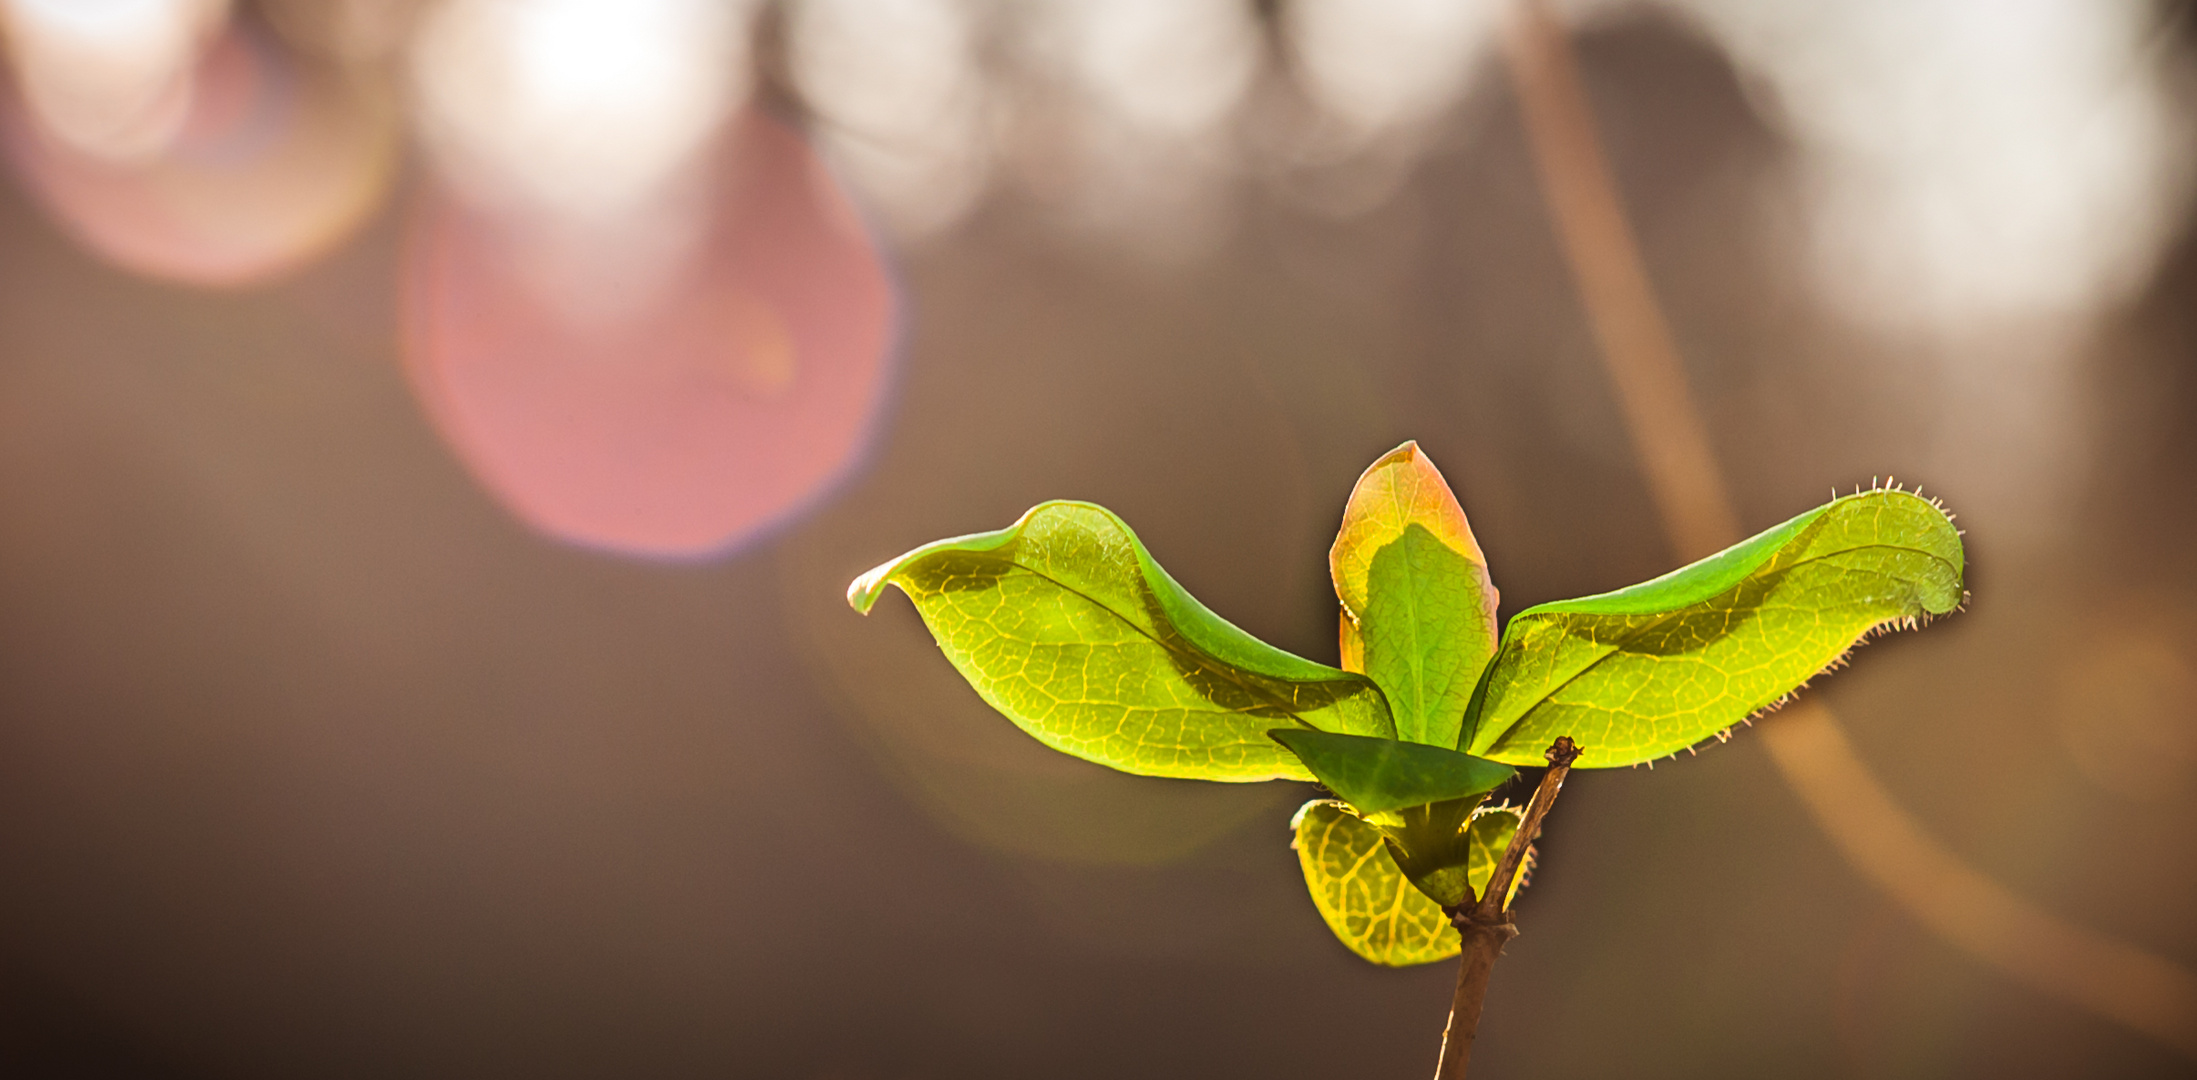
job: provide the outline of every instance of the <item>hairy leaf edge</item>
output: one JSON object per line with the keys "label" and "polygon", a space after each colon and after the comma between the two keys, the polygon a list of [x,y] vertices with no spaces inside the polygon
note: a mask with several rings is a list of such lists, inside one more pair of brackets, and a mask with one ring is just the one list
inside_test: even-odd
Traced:
{"label": "hairy leaf edge", "polygon": [[[1490,682],[1513,636],[1510,629],[1529,616],[1552,613],[1631,615],[1668,614],[1712,598],[1741,584],[1780,550],[1839,506],[1893,495],[1920,501],[1936,512],[1953,535],[1952,558],[1924,548],[1900,544],[1868,544],[1798,560],[1791,566],[1798,567],[1832,555],[1877,548],[1907,551],[1950,566],[1957,593],[1936,606],[1921,598],[1918,611],[1886,619],[1863,630],[1831,660],[1787,691],[1749,711],[1735,723],[1681,749],[1694,754],[1703,746],[1728,741],[1735,726],[1747,726],[1789,703],[1816,678],[1847,665],[1854,651],[1880,635],[1926,625],[1933,618],[1960,610],[1969,597],[1965,589],[1965,549],[1952,513],[1939,501],[1894,486],[1872,487],[1833,500],[1717,553],[1632,586],[1588,596],[1544,603],[1519,612],[1506,622],[1503,641],[1483,669],[1467,706],[1457,748],[1464,752],[1476,742]],[[1656,606],[1632,606],[1668,586],[1671,581],[1713,564],[1719,568],[1695,587],[1655,599]],[[1599,658],[1552,689],[1551,694],[1593,669],[1603,658]],[[1581,768],[1605,767],[1584,761],[1594,748],[1582,747]]]}

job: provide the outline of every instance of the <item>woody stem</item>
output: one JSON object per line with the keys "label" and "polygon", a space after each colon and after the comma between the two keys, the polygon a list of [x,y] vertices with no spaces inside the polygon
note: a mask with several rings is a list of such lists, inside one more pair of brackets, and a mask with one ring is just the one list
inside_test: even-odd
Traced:
{"label": "woody stem", "polygon": [[1582,751],[1567,737],[1559,736],[1545,754],[1549,764],[1521,822],[1477,903],[1471,895],[1449,912],[1462,940],[1458,981],[1437,1067],[1436,1080],[1464,1080],[1492,968],[1506,943],[1519,932],[1504,906],[1513,882],[1571,767]]}

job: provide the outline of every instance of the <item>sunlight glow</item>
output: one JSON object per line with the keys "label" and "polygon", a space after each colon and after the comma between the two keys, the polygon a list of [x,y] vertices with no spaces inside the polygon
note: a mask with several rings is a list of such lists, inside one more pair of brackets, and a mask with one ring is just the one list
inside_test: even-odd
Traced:
{"label": "sunlight glow", "polygon": [[1249,5],[1235,0],[1053,0],[1042,6],[1040,46],[1049,57],[1059,60],[1090,99],[1136,128],[1188,139],[1208,132],[1226,118],[1246,92],[1259,60],[1259,45]]}
{"label": "sunlight glow", "polygon": [[1204,248],[1228,214],[1225,183],[1237,166],[1238,148],[1232,123],[1262,63],[1261,39],[1251,6],[1231,0],[1048,0],[1020,12],[1024,70],[1041,99],[1051,98],[1061,115],[1034,112],[1016,117],[1026,181],[1061,211],[1066,224],[1134,242],[1146,254],[1181,256]]}
{"label": "sunlight glow", "polygon": [[1310,91],[1328,112],[1361,135],[1424,122],[1448,109],[1459,97],[1485,54],[1504,4],[1493,2],[1460,3],[1455,0],[1293,0],[1285,9],[1285,31]]}
{"label": "sunlight glow", "polygon": [[655,197],[669,177],[696,154],[746,92],[745,3],[678,0],[454,0],[427,18],[413,52],[413,75],[429,142],[455,180],[475,199],[585,217],[613,217]]}
{"label": "sunlight glow", "polygon": [[176,136],[189,109],[190,75],[201,45],[226,17],[227,0],[0,0],[0,20],[17,79],[42,129],[75,150],[112,160],[137,160],[156,154]]}
{"label": "sunlight glow", "polygon": [[528,275],[529,249],[485,211],[435,192],[422,201],[412,225],[402,268],[404,357],[415,391],[442,434],[490,493],[523,521],[555,539],[628,554],[689,559],[719,554],[805,505],[855,463],[885,396],[898,300],[881,258],[845,194],[796,132],[751,111],[722,147],[723,177],[696,248],[632,305],[576,324],[557,297],[538,289]]}
{"label": "sunlight glow", "polygon": [[2040,540],[2077,521],[2067,504],[2082,484],[2091,435],[2078,404],[2085,345],[2101,319],[2150,281],[2187,208],[2192,139],[2186,119],[2191,71],[2182,51],[2164,46],[2158,8],[2140,0],[1857,0],[1839,5],[1688,0],[1702,22],[1748,76],[1764,114],[1794,145],[1793,188],[1774,197],[1795,209],[1804,264],[1826,306],[1861,327],[1887,333],[1934,358],[1944,403],[1932,417],[1930,473],[1962,488],[1969,511],[1994,516],[2002,545]]}
{"label": "sunlight glow", "polygon": [[992,111],[976,53],[975,28],[966,0],[805,0],[792,9],[790,43],[793,74],[831,155],[901,234],[914,236],[947,228],[983,192],[990,160]]}
{"label": "sunlight glow", "polygon": [[305,69],[264,35],[238,25],[221,34],[202,54],[177,97],[188,103],[162,147],[146,158],[121,161],[44,137],[36,118],[14,106],[0,107],[0,131],[11,163],[44,208],[86,247],[113,263],[150,276],[200,285],[232,286],[256,283],[297,267],[349,236],[385,198],[394,175],[398,140],[396,104],[366,85]]}
{"label": "sunlight glow", "polygon": [[2130,0],[2044,0],[2015,4],[1978,0],[1872,0],[1834,5],[1691,0],[1716,35],[1770,91],[1778,114],[1806,154],[1806,194],[1820,282],[1849,311],[1872,322],[1962,324],[2013,314],[2090,311],[2147,279],[2169,225],[2182,209],[2190,142],[2168,50],[2151,47],[2155,7]]}

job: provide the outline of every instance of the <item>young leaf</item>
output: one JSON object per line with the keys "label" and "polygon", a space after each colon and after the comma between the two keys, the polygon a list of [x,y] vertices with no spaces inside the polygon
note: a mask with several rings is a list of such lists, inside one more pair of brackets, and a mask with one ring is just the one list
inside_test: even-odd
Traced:
{"label": "young leaf", "polygon": [[1342,527],[1330,554],[1331,573],[1344,610],[1341,638],[1344,668],[1367,672],[1387,694],[1399,739],[1446,747],[1457,745],[1459,726],[1474,687],[1495,645],[1497,593],[1463,511],[1439,472],[1411,441],[1376,460],[1362,475],[1347,504]]}
{"label": "young leaf", "polygon": [[1312,899],[1330,930],[1352,952],[1373,963],[1395,967],[1429,963],[1457,956],[1461,944],[1446,912],[1405,878],[1391,856],[1381,832],[1336,801],[1312,801],[1303,806],[1292,821],[1298,858]]}
{"label": "young leaf", "polygon": [[852,583],[847,598],[858,611],[867,612],[888,583],[909,594],[943,652],[989,704],[1054,749],[1132,773],[1229,781],[1311,777],[1295,757],[1264,734],[1281,725],[1365,735],[1394,735],[1381,691],[1368,678],[1308,661],[1262,643],[1203,607],[1157,565],[1125,523],[1101,507],[1066,501],[1041,504],[1007,529],[935,542],[873,569]]}
{"label": "young leaf", "polygon": [[1347,735],[1296,728],[1272,730],[1268,734],[1296,754],[1318,780],[1365,815],[1487,793],[1516,774],[1514,768],[1441,747],[1381,738]]}
{"label": "young leaf", "polygon": [[1958,533],[1940,507],[1913,494],[1883,489],[1843,497],[1700,562],[1621,591],[1532,607],[1513,618],[1469,717],[1464,746],[1475,755],[1516,764],[1535,764],[1554,737],[1567,734],[1584,749],[1580,767],[1615,767],[1653,760],[1717,735],[1778,701],[1834,662],[1871,631],[1950,611],[1962,601],[1963,553]]}
{"label": "young leaf", "polygon": [[[1376,964],[1399,967],[1438,961],[1458,955],[1460,942],[1443,907],[1402,873],[1382,830],[1353,813],[1346,804],[1330,800],[1316,800],[1305,804],[1291,821],[1295,846],[1312,900],[1334,935],[1357,955]],[[1459,837],[1459,864],[1464,872],[1451,903],[1463,898],[1465,885],[1475,892],[1486,887],[1521,817],[1510,806],[1479,809]],[[1513,898],[1522,882],[1523,874],[1510,890]]]}

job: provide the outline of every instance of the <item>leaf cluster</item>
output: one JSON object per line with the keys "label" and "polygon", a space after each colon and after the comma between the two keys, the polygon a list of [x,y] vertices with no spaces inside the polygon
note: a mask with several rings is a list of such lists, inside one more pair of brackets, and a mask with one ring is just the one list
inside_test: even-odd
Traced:
{"label": "leaf cluster", "polygon": [[1161,568],[1124,521],[1095,504],[1061,501],[1038,505],[1006,529],[932,542],[865,573],[849,587],[849,603],[865,613],[889,584],[908,594],[947,658],[990,705],[1049,747],[1132,773],[1223,781],[1316,779],[1337,797],[1309,802],[1294,819],[1295,846],[1313,900],[1336,937],[1362,957],[1388,966],[1422,963],[1457,954],[1448,911],[1478,898],[1521,820],[1515,808],[1487,805],[1488,796],[1562,734],[1585,748],[1578,767],[1618,767],[1653,760],[1717,737],[1782,700],[1873,631],[1952,611],[1963,599],[1961,538],[1940,506],[1902,490],[1872,490],[1836,499],[1711,557],[1623,590],[1526,608],[1497,632],[1498,593],[1461,507],[1438,470],[1409,442],[1369,466],[1350,497],[1329,563],[1341,611],[1338,668],[1316,663],[1263,643],[1200,604]]}

